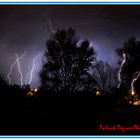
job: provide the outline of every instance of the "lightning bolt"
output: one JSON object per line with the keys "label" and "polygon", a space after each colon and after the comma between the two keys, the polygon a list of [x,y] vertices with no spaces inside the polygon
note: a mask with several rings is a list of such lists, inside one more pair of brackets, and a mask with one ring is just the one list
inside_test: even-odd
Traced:
{"label": "lightning bolt", "polygon": [[9,85],[11,85],[11,80],[10,76],[12,73],[13,68],[16,63],[17,60],[16,59],[12,65],[11,64],[10,71],[7,75]]}
{"label": "lightning bolt", "polygon": [[[35,64],[38,57],[38,55],[34,57],[33,60],[32,67],[30,73],[30,77],[28,83],[29,84],[31,84],[33,75],[35,68]],[[40,57],[40,52],[39,55]]]}
{"label": "lightning bolt", "polygon": [[134,76],[134,77],[131,83],[131,94],[134,95],[135,94],[134,85],[135,81],[137,81],[137,79],[138,79],[140,75],[140,71],[139,71],[135,73]]}
{"label": "lightning bolt", "polygon": [[35,60],[36,56],[33,60],[33,64],[32,68],[30,72],[30,78],[28,83],[29,85],[32,81],[33,74],[35,66]]}
{"label": "lightning bolt", "polygon": [[123,53],[123,57],[121,65],[118,72],[118,78],[119,82],[118,87],[119,89],[121,82],[121,74],[122,68],[126,61],[126,55],[127,54]]}
{"label": "lightning bolt", "polygon": [[9,85],[11,85],[11,77],[10,77],[12,73],[13,69],[13,67],[17,64],[15,63],[19,62],[20,58],[21,60],[23,56],[24,58],[25,53],[24,51],[24,54],[22,56],[18,57],[16,53],[16,59],[10,67],[10,71],[7,75]]}
{"label": "lightning bolt", "polygon": [[[22,87],[23,83],[23,75],[21,69],[20,62],[19,64],[19,59],[18,55],[16,53],[16,59],[17,57],[16,63],[17,61],[18,70],[20,74],[20,84]],[[24,53],[20,58],[21,58],[25,56],[25,51]]]}
{"label": "lightning bolt", "polygon": [[[17,53],[16,55],[16,59],[12,64],[10,67],[10,71],[7,75],[8,80],[9,82],[9,86],[11,83],[11,76],[13,69],[13,68],[17,63],[17,68],[20,75],[20,84],[22,87],[23,83],[23,76],[21,68],[20,61],[25,55],[25,51],[23,55],[19,57]],[[28,74],[27,72],[26,78],[26,82],[27,84],[31,84],[33,76],[33,75],[35,68],[36,62],[38,58],[38,56],[41,58],[42,58],[41,53],[39,53],[39,54],[33,58],[33,60],[32,64],[33,62],[31,70],[30,70]],[[29,76],[29,81],[28,79]]]}

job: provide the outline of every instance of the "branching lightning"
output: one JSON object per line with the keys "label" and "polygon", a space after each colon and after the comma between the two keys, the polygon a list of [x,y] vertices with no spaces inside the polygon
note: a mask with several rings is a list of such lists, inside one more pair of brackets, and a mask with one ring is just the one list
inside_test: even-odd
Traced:
{"label": "branching lightning", "polygon": [[11,64],[10,71],[7,75],[9,85],[11,85],[11,77],[10,76],[12,73],[13,68],[17,61],[16,59],[12,65]]}
{"label": "branching lightning", "polygon": [[[38,55],[34,57],[33,60],[32,67],[30,73],[30,77],[28,83],[29,84],[31,84],[33,76],[33,74],[35,69],[36,61],[38,57]],[[40,56],[40,53],[39,54]]]}
{"label": "branching lightning", "polygon": [[134,77],[131,83],[131,94],[134,95],[135,94],[134,85],[135,81],[137,81],[137,79],[138,79],[140,75],[140,71],[139,71],[135,73],[134,76]]}
{"label": "branching lightning", "polygon": [[[20,74],[20,84],[22,87],[23,83],[23,75],[21,69],[20,63],[19,62],[19,58],[17,54],[16,55],[17,61],[16,59],[17,62],[18,70]],[[21,57],[21,58],[25,56],[25,52]]]}
{"label": "branching lightning", "polygon": [[[9,85],[11,85],[12,81],[11,77],[13,69],[14,66],[17,65],[17,69],[20,75],[20,85],[22,86],[24,84],[23,79],[24,78],[23,75],[21,68],[20,60],[25,56],[25,51],[23,55],[19,57],[17,53],[15,56],[16,56],[16,59],[10,67],[10,71],[7,75],[7,80],[8,78]],[[33,75],[35,71],[36,67],[36,63],[38,66],[41,62],[42,55],[40,51],[39,54],[34,57],[32,61],[32,66],[30,71],[26,73],[28,74],[26,75],[25,79],[25,83],[30,85],[33,79]]]}
{"label": "branching lightning", "polygon": [[[18,57],[18,55],[16,54],[16,60],[13,62],[13,64],[10,66],[10,72],[7,75],[9,85],[11,85],[11,77],[10,77],[12,73],[13,70],[13,67],[16,65],[16,62],[18,65],[21,65],[19,64],[19,60],[22,59],[25,56],[25,51],[24,54],[22,56]],[[18,71],[21,72],[20,67],[18,66]],[[22,74],[22,73],[21,74]],[[21,80],[22,81],[22,80]],[[22,82],[21,83],[22,83]]]}
{"label": "branching lightning", "polygon": [[123,56],[121,65],[119,69],[118,76],[119,84],[118,85],[118,89],[120,87],[121,83],[121,74],[122,68],[126,61],[126,55],[127,54],[123,53]]}

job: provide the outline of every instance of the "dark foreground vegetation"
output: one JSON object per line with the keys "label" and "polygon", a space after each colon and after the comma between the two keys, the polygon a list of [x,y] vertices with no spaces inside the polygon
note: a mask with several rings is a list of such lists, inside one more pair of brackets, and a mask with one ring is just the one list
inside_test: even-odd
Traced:
{"label": "dark foreground vegetation", "polygon": [[108,96],[107,95],[97,96],[95,92],[90,93],[84,92],[69,93],[63,92],[55,94],[48,91],[39,91],[35,95],[27,97],[27,91],[16,86],[6,86],[0,94],[0,113],[1,111],[0,120],[0,134],[3,135],[98,135],[117,134],[121,135],[128,134],[139,134],[139,131],[121,131],[117,130],[113,131],[99,130],[100,125],[106,125],[110,126],[119,125],[127,127],[139,124],[140,122],[139,117],[140,113],[137,106],[130,106],[132,105],[122,103],[121,100],[118,100],[120,96],[118,93]]}

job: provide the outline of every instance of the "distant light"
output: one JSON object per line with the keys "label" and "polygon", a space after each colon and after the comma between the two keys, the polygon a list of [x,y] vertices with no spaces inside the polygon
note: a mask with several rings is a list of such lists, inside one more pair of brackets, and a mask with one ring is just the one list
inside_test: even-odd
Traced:
{"label": "distant light", "polygon": [[100,91],[96,91],[96,96],[101,96],[101,92]]}
{"label": "distant light", "polygon": [[132,101],[129,101],[129,104],[132,104]]}
{"label": "distant light", "polygon": [[31,97],[38,92],[38,89],[37,88],[33,88],[28,92],[27,93],[27,97]]}
{"label": "distant light", "polygon": [[131,95],[134,95],[136,93],[133,91],[132,90]]}
{"label": "distant light", "polygon": [[34,92],[37,92],[39,90],[36,88],[35,87]]}

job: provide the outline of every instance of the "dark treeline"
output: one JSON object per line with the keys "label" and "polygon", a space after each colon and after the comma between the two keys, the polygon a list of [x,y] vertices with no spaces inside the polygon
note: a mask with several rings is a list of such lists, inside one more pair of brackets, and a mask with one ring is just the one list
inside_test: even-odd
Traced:
{"label": "dark treeline", "polygon": [[[127,124],[134,123],[138,120],[139,112],[135,111],[132,106],[128,104],[129,96],[127,96],[130,91],[132,78],[133,80],[134,73],[140,70],[139,58],[140,56],[140,43],[133,37],[126,41],[123,46],[115,52],[120,56],[120,60],[115,68],[111,66],[106,62],[97,60],[98,53],[96,52],[88,39],[82,40],[79,39],[74,29],[70,28],[68,29],[57,30],[55,33],[51,33],[46,43],[46,50],[44,54],[46,60],[43,61],[43,66],[40,72],[40,78],[41,86],[36,90],[30,88],[30,85],[24,85],[22,88],[18,85],[8,85],[6,81],[0,75],[0,110],[2,115],[0,117],[0,134],[24,134],[28,135],[37,134],[49,135],[54,134],[70,134],[74,135],[85,134],[91,135],[92,134],[125,134],[127,133],[117,132],[99,131],[99,125],[102,124]],[[122,81],[119,88],[117,88],[118,82],[118,71],[120,66],[123,53],[126,53],[126,61],[122,68],[121,75]],[[139,96],[139,86],[140,80],[136,81],[135,88]],[[131,134],[131,131],[126,134]]]}

